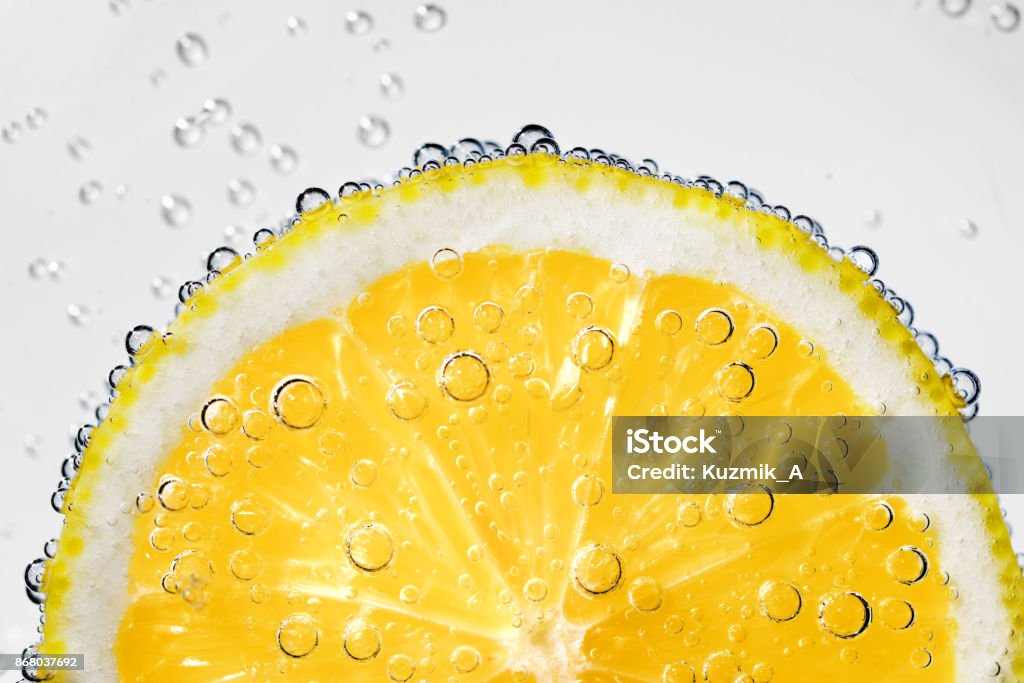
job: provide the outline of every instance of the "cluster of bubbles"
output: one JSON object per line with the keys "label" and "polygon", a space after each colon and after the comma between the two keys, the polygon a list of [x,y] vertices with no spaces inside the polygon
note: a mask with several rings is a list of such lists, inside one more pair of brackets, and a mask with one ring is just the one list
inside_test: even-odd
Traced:
{"label": "cluster of bubbles", "polygon": [[24,127],[20,120],[13,120],[4,125],[0,131],[0,136],[6,143],[14,143],[20,138],[24,129],[33,130],[37,130],[46,122],[48,115],[46,111],[40,107],[36,106],[29,109],[24,116]]}
{"label": "cluster of bubbles", "polygon": [[[767,201],[759,191],[735,179],[723,182],[705,174],[687,179],[662,170],[651,158],[634,163],[623,156],[597,148],[576,147],[563,151],[549,129],[534,123],[520,128],[506,147],[490,140],[463,138],[450,146],[427,142],[415,151],[411,165],[400,169],[392,181],[395,186],[420,174],[450,166],[469,167],[492,160],[538,153],[559,156],[566,161],[585,161],[732,198],[752,211],[773,215],[801,229],[835,260],[848,259],[867,274],[870,284],[884,296],[941,376],[949,374],[965,406],[962,413],[968,420],[977,413],[980,384],[974,372],[954,366],[940,351],[936,336],[916,328],[913,307],[875,276],[880,262],[874,251],[862,245],[844,249],[830,243],[818,221]],[[205,275],[180,285],[176,313],[191,305],[192,299],[226,270],[259,252],[302,222],[299,215],[333,201],[341,208],[352,194],[383,191],[385,184],[372,180],[344,182],[334,196],[320,188],[308,188],[296,197],[296,214],[254,233],[249,251],[222,246],[209,253]],[[61,464],[61,479],[50,501],[55,511],[65,513],[65,496],[80,466],[93,429],[104,420],[121,381],[150,344],[172,344],[174,338],[141,324],[126,334],[127,363],[116,366],[108,375],[109,396],[94,409],[96,422],[82,426],[73,437],[73,451]],[[444,359],[439,377],[442,390],[454,401],[471,401],[483,394],[492,382],[489,369],[478,353],[458,352]],[[594,546],[578,550],[573,561],[576,588],[589,595],[600,595],[616,588],[623,580],[621,560],[610,548]],[[353,565],[365,571],[378,571],[390,564],[394,550],[386,529],[372,523],[350,530],[346,549]],[[600,327],[585,327],[572,341],[573,361],[584,370],[597,370],[609,365],[616,350],[613,333]],[[278,412],[277,420],[301,422],[320,419],[301,407],[320,404],[307,398],[317,387],[300,379],[284,383],[276,389],[275,405],[299,407],[294,415]],[[742,495],[727,502],[726,511],[737,525],[754,526],[768,518],[773,508],[771,492],[760,495]],[[819,616],[825,627],[843,638],[859,634],[867,624],[832,624],[830,615],[858,614],[856,594],[837,594],[820,606]],[[415,419],[426,409],[426,400],[415,386],[398,382],[387,393],[388,408],[398,419]],[[902,548],[889,558],[888,571],[905,583],[912,583],[928,572],[925,556],[915,548]],[[793,618],[803,602],[793,586],[762,588],[762,602],[768,615]],[[704,343],[714,345],[730,338],[735,328],[726,312],[709,308],[699,318],[696,331]],[[442,340],[451,333],[452,315],[439,306],[422,310],[416,321],[416,331],[425,341]],[[296,652],[316,647],[316,625],[297,618],[281,625],[278,638],[282,649],[294,648]],[[753,390],[754,377],[748,366],[738,362],[721,370],[718,388],[739,400]],[[229,405],[222,406],[213,401],[205,408],[201,417],[207,429],[231,428],[239,418]],[[573,485],[573,496],[580,505],[593,505],[604,496],[604,484],[599,479],[583,477]],[[232,145],[241,153],[250,153],[261,146],[260,133],[248,123],[232,129]],[[169,194],[161,203],[167,222],[175,226],[186,223],[192,212],[185,199]],[[660,589],[646,581],[630,585],[630,598],[639,608],[660,605]],[[29,598],[40,605],[45,597],[40,590],[45,557],[33,561],[25,572]],[[457,274],[462,258],[450,249],[440,249],[430,264],[439,275]],[[769,355],[778,345],[777,334],[768,326],[751,329],[749,343]],[[351,655],[376,656],[372,625],[364,624],[366,630],[353,635]],[[483,330],[500,324],[502,310],[485,302],[474,312],[474,323]],[[584,319],[594,304],[585,296],[569,295],[566,308]],[[367,32],[373,20],[364,13],[350,12],[347,25],[352,33]],[[263,518],[251,510],[237,510],[232,519],[241,531]],[[669,335],[682,326],[677,314],[666,312],[656,321],[660,330]],[[538,580],[525,584],[526,599],[543,601],[548,587]],[[531,357],[509,359],[511,372],[526,377],[532,373]],[[679,521],[688,527],[699,523],[702,511],[695,506],[679,512]],[[231,114],[223,100],[211,100],[204,109],[208,116]],[[246,574],[254,558],[237,558],[233,570]],[[172,289],[166,278],[155,278],[152,285],[155,293]],[[628,267],[616,263],[610,277],[629,277]],[[517,305],[529,307],[531,291],[517,292]],[[376,474],[371,467],[351,474],[365,482]],[[80,306],[67,309],[73,321],[88,315]],[[172,506],[175,484],[159,490]],[[215,473],[225,464],[212,457],[206,464]],[[367,134],[380,125],[387,122],[367,120]],[[54,556],[56,541],[46,543],[47,557]],[[472,653],[458,656],[468,667]],[[49,263],[38,266],[39,274],[50,271]],[[158,537],[150,540],[156,545],[167,541]],[[870,615],[866,602],[860,612]]]}

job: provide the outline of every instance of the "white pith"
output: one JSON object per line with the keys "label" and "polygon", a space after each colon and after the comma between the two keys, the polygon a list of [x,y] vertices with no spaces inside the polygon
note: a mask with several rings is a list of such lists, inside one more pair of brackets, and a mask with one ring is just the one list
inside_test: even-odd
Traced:
{"label": "white pith", "polygon": [[[66,597],[66,616],[60,632],[68,652],[85,652],[89,672],[66,672],[64,680],[112,683],[119,681],[112,646],[128,600],[124,573],[132,553],[134,518],[120,510],[151,486],[153,474],[180,439],[182,421],[207,400],[214,380],[228,373],[240,357],[259,344],[303,322],[330,315],[379,278],[412,262],[425,261],[441,246],[467,253],[496,243],[520,250],[551,248],[583,250],[595,256],[625,263],[633,273],[688,274],[729,283],[771,310],[828,353],[829,362],[868,404],[884,403],[889,415],[931,415],[934,407],[913,391],[916,382],[903,356],[879,335],[851,298],[825,277],[810,277],[785,252],[763,248],[739,226],[748,214],[736,212],[736,231],[695,210],[674,208],[669,192],[647,192],[642,203],[617,198],[614,188],[597,183],[583,192],[556,181],[529,190],[513,174],[499,174],[480,185],[465,184],[451,192],[427,192],[417,202],[401,203],[393,192],[379,199],[380,216],[365,228],[323,231],[315,240],[286,240],[279,248],[288,250],[286,267],[262,270],[232,288],[213,292],[219,303],[215,314],[196,319],[186,333],[186,350],[176,357],[174,374],[156,373],[125,413],[129,427],[109,445],[104,466],[113,475],[93,477],[90,499],[73,512],[84,517],[91,533],[80,555],[73,559],[74,588]],[[1011,628],[978,504],[971,496],[914,496],[913,507],[927,512],[940,532],[941,563],[962,589],[954,607],[959,626],[957,646],[958,668],[964,680],[982,679],[987,665],[999,661],[1002,673],[988,680],[1014,680],[1004,651]],[[942,434],[912,434],[917,452],[941,453],[946,441]],[[248,265],[225,276],[242,275]]]}

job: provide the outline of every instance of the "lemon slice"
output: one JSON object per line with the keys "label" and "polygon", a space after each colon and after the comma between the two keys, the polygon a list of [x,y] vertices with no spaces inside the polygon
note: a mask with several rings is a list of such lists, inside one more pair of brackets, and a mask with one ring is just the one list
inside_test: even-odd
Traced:
{"label": "lemon slice", "polygon": [[[88,443],[74,484],[62,497],[67,523],[37,591],[46,596],[43,653],[84,652],[89,671],[55,673],[59,681],[143,682],[470,680],[727,682],[1016,680],[1020,673],[1021,578],[994,496],[617,496],[610,489],[609,425],[611,415],[689,414],[802,415],[955,415],[963,403],[862,269],[830,253],[798,226],[725,196],[608,166],[548,154],[513,154],[505,159],[426,170],[385,191],[351,193],[334,203],[315,190],[300,197],[301,223],[245,261],[219,251],[219,278],[191,296],[165,336],[138,329],[129,338],[134,367],[115,376],[117,396],[103,422],[80,440]],[[915,449],[941,459],[954,434],[927,434]]]}

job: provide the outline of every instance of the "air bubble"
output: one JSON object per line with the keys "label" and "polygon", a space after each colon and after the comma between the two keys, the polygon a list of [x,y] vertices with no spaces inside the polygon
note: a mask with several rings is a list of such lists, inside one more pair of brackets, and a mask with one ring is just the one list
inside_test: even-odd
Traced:
{"label": "air bubble", "polygon": [[317,621],[312,617],[306,614],[293,614],[282,621],[277,632],[277,642],[283,653],[293,658],[299,658],[309,655],[317,647],[319,640],[319,626]]}
{"label": "air bubble", "polygon": [[396,418],[407,421],[417,419],[425,413],[428,405],[427,399],[412,382],[400,382],[395,384],[389,389],[386,399],[388,409]]}
{"label": "air bubble", "polygon": [[691,528],[697,526],[700,522],[703,516],[701,508],[697,503],[691,502],[680,504],[677,510],[676,517],[680,524],[686,527]]}
{"label": "air bubble", "polygon": [[299,194],[296,200],[296,212],[301,214],[314,211],[330,202],[330,195],[322,188],[308,188]]}
{"label": "air bubble", "polygon": [[622,562],[618,555],[605,547],[600,545],[592,545],[583,548],[576,553],[573,559],[573,575],[576,585],[587,595],[595,596],[608,593],[618,586],[622,577]]}
{"label": "air bubble", "polygon": [[744,348],[753,358],[761,360],[766,359],[772,355],[778,347],[779,339],[778,334],[772,326],[763,323],[754,326],[749,330],[744,339]]}
{"label": "air bubble", "polygon": [[451,314],[444,308],[437,306],[431,306],[422,310],[416,321],[417,332],[421,339],[432,344],[438,344],[448,339],[454,331],[454,320]]}
{"label": "air bubble", "polygon": [[614,263],[609,270],[609,277],[615,282],[620,284],[626,282],[630,276],[630,270],[625,264],[619,263]]}
{"label": "air bubble", "polygon": [[693,666],[685,662],[681,661],[667,664],[662,671],[662,683],[696,683],[696,673]]}
{"label": "air bubble", "polygon": [[232,127],[230,134],[231,145],[236,152],[243,155],[252,155],[262,146],[262,135],[258,129],[251,123],[241,123]]}
{"label": "air bubble", "polygon": [[539,602],[544,600],[548,594],[548,587],[546,582],[542,579],[538,577],[533,577],[524,584],[523,591],[524,597],[531,602]]}
{"label": "air bubble", "polygon": [[672,336],[678,333],[682,329],[683,323],[682,317],[677,311],[669,309],[659,313],[655,321],[655,328],[662,334],[668,336]]}
{"label": "air bubble", "polygon": [[543,126],[536,124],[528,124],[520,129],[513,137],[513,142],[522,146],[528,150],[537,141],[545,138],[550,139],[554,139],[554,135],[550,130]]}
{"label": "air bubble", "polygon": [[490,334],[496,332],[501,326],[504,316],[504,312],[500,305],[494,302],[486,301],[479,304],[474,311],[473,315],[474,323],[478,330],[486,334]]}
{"label": "air bubble", "polygon": [[962,17],[970,8],[973,0],[940,0],[940,7],[945,14],[951,17]]}
{"label": "air bubble", "polygon": [[372,30],[374,22],[372,17],[367,12],[360,10],[352,10],[346,13],[345,22],[346,28],[349,33],[355,35],[364,35],[368,33]]}
{"label": "air bubble", "polygon": [[290,174],[295,170],[298,164],[298,156],[294,149],[286,145],[276,144],[269,148],[269,156],[271,168],[278,173],[283,174]]}
{"label": "air bubble", "polygon": [[892,524],[895,517],[892,507],[884,501],[877,501],[868,504],[864,511],[863,522],[866,527],[875,531],[881,531],[888,528]]}
{"label": "air bubble", "polygon": [[404,91],[404,82],[397,74],[391,73],[385,73],[380,76],[379,82],[381,92],[387,99],[397,99],[401,97]]}
{"label": "air bubble", "polygon": [[183,509],[188,505],[190,496],[190,488],[188,484],[181,480],[176,478],[170,478],[161,483],[157,490],[157,500],[163,508],[169,511],[179,511]]}
{"label": "air bubble", "polygon": [[826,631],[839,638],[848,639],[860,635],[869,625],[871,618],[871,610],[866,600],[858,594],[853,592],[833,592],[824,596],[819,605],[819,620]]}
{"label": "air bubble", "polygon": [[386,569],[391,563],[394,557],[395,549],[394,543],[387,529],[376,523],[370,522],[355,527],[350,530],[346,539],[346,554],[351,563],[357,568],[366,572],[373,573]]}
{"label": "air bubble", "polygon": [[233,459],[230,450],[215,445],[205,450],[203,456],[203,460],[207,470],[212,475],[216,477],[224,477],[231,471]]}
{"label": "air bubble", "polygon": [[764,615],[775,622],[787,622],[798,615],[802,607],[802,597],[798,589],[790,583],[772,580],[764,582],[758,592],[760,608]]}
{"label": "air bubble", "polygon": [[892,598],[886,598],[878,605],[877,614],[880,623],[888,628],[895,630],[902,630],[908,628],[913,624],[915,617],[915,612],[911,604],[903,600]]}
{"label": "air bubble", "polygon": [[305,33],[308,27],[306,23],[302,18],[294,16],[289,16],[286,21],[286,29],[290,36],[295,37],[304,33]]}
{"label": "air bubble", "polygon": [[886,560],[886,568],[890,575],[898,582],[908,585],[918,582],[926,576],[928,569],[928,562],[926,556],[918,549],[911,546],[903,546],[890,553]]}
{"label": "air bubble", "polygon": [[180,195],[168,194],[161,197],[161,214],[166,224],[172,227],[177,228],[185,226],[190,222],[192,215],[192,207],[189,201]]}
{"label": "air bubble", "polygon": [[433,4],[423,4],[416,8],[413,19],[414,26],[420,30],[426,32],[435,32],[441,29],[445,26],[447,18],[446,12],[438,6]]}
{"label": "air bubble", "polygon": [[259,556],[255,551],[247,549],[242,549],[234,552],[229,559],[229,568],[232,574],[238,579],[242,581],[249,581],[255,578],[259,573],[262,567],[262,562]]}
{"label": "air bubble", "polygon": [[584,507],[591,507],[598,504],[604,498],[605,486],[602,480],[597,476],[589,474],[579,476],[572,485],[572,494],[576,503]]}
{"label": "air bubble", "polygon": [[717,387],[721,396],[731,402],[738,402],[748,397],[753,392],[755,385],[755,376],[752,368],[744,362],[732,362],[717,371],[716,376]]}
{"label": "air bubble", "polygon": [[152,327],[144,325],[138,325],[128,332],[125,339],[125,348],[129,355],[133,356],[137,356],[141,355],[148,342],[153,338],[154,332]]}
{"label": "air bubble", "polygon": [[91,205],[95,203],[103,193],[103,185],[98,180],[89,180],[80,187],[78,194],[80,202],[85,205]]}
{"label": "air bubble", "polygon": [[1021,22],[1021,13],[1019,9],[1016,5],[1009,1],[1001,0],[991,6],[990,11],[992,21],[996,28],[1001,31],[1009,33],[1017,29]]}
{"label": "air bubble", "polygon": [[232,401],[225,397],[215,397],[205,404],[201,413],[201,423],[205,429],[216,435],[224,435],[230,433],[237,426],[239,419],[238,409]]}
{"label": "air bubble", "polygon": [[572,352],[574,364],[587,371],[596,371],[607,367],[613,360],[615,349],[615,342],[611,332],[605,328],[595,327],[588,327],[577,333],[572,341]]}
{"label": "air bubble", "polygon": [[242,259],[240,255],[235,250],[228,247],[219,247],[211,252],[207,258],[206,267],[209,272],[214,272],[223,273],[240,264]]}
{"label": "air bubble", "polygon": [[431,259],[430,265],[432,270],[436,276],[442,279],[451,279],[458,275],[462,270],[463,265],[461,255],[453,249],[447,248],[443,248],[434,253]]}
{"label": "air bubble", "polygon": [[244,535],[255,535],[261,533],[270,524],[270,514],[264,506],[251,496],[246,496],[232,503],[231,510],[231,521],[235,528]]}
{"label": "air bubble", "polygon": [[318,423],[326,410],[326,399],[321,391],[314,382],[309,379],[296,376],[284,379],[274,390],[272,396],[272,410],[279,421],[286,426],[295,429],[309,429]]}
{"label": "air bubble", "polygon": [[583,319],[589,316],[593,311],[594,307],[593,302],[590,296],[583,292],[574,292],[567,297],[566,302],[566,309],[569,314],[575,318],[579,319]]}
{"label": "air bubble", "polygon": [[772,513],[774,508],[774,497],[768,488],[760,484],[746,484],[741,487],[739,492],[726,495],[725,504],[726,513],[733,522],[740,526],[757,526],[766,521]]}
{"label": "air bubble", "polygon": [[459,401],[472,401],[481,397],[486,391],[490,383],[490,372],[484,360],[477,354],[469,351],[455,353],[445,359],[441,369],[440,378],[441,387],[449,397]]}
{"label": "air bubble", "polygon": [[353,484],[360,487],[367,487],[373,484],[376,480],[378,473],[378,466],[374,461],[367,459],[361,459],[352,465],[349,476]]}
{"label": "air bubble", "polygon": [[725,310],[714,308],[706,310],[699,315],[695,323],[695,329],[698,339],[706,345],[718,345],[727,341],[733,335],[734,325],[731,317]]}
{"label": "air bubble", "polygon": [[176,120],[173,132],[173,139],[179,146],[188,148],[197,146],[205,137],[205,130],[201,124],[193,117],[181,117]]}
{"label": "air bubble", "polygon": [[919,648],[914,650],[911,654],[910,660],[912,665],[918,668],[928,668],[931,664],[933,660],[932,654],[926,648]]}
{"label": "air bubble", "polygon": [[209,56],[209,49],[204,39],[196,33],[185,33],[178,38],[175,45],[177,54],[182,63],[191,67],[195,67],[200,66],[206,62]]}
{"label": "air bubble", "polygon": [[628,590],[628,599],[631,606],[642,612],[652,612],[657,610],[662,606],[663,600],[662,587],[653,577],[643,576],[632,581]]}
{"label": "air bubble", "polygon": [[396,683],[404,683],[410,680],[414,676],[416,669],[415,661],[409,656],[402,654],[397,654],[390,657],[387,664],[387,673],[390,679]]}
{"label": "air bubble", "polygon": [[234,178],[229,180],[227,185],[228,197],[231,203],[237,206],[246,206],[252,203],[255,198],[256,192],[255,187],[251,181],[240,178]]}
{"label": "air bubble", "polygon": [[978,234],[979,230],[977,224],[973,221],[969,219],[964,219],[959,222],[958,229],[962,236],[968,239],[974,239]]}
{"label": "air bubble", "polygon": [[15,121],[12,121],[5,125],[0,133],[5,142],[10,143],[14,143],[20,138],[22,130],[21,124]]}
{"label": "air bubble", "polygon": [[865,246],[856,246],[849,249],[846,256],[861,270],[869,277],[873,276],[878,269],[879,261],[877,254],[871,249]]}
{"label": "air bubble", "polygon": [[365,115],[360,117],[357,128],[357,135],[358,139],[365,147],[376,148],[380,147],[386,143],[390,136],[390,126],[386,120],[379,116],[375,115]]}
{"label": "air bubble", "polygon": [[706,683],[735,683],[741,669],[739,661],[735,654],[727,650],[723,650],[710,654],[705,660],[702,672]]}

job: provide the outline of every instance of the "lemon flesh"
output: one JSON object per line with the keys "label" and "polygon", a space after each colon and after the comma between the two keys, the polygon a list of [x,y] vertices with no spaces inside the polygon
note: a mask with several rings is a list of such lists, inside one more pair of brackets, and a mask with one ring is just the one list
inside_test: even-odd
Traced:
{"label": "lemon flesh", "polygon": [[[1015,680],[1018,578],[993,497],[612,496],[607,432],[612,414],[956,414],[956,398],[853,264],[835,263],[793,227],[710,196],[603,168],[536,158],[439,172],[378,196],[320,208],[294,232],[202,293],[174,325],[173,343],[148,346],[88,449],[89,460],[68,497],[68,526],[48,575],[46,651],[95,647],[105,680],[482,680],[789,681],[815,679]],[[84,558],[102,556],[102,534],[126,578],[102,589],[78,576]],[[100,509],[129,501],[131,514],[100,524]],[[660,222],[684,236],[675,252]],[[92,605],[94,627],[81,623]]]}

